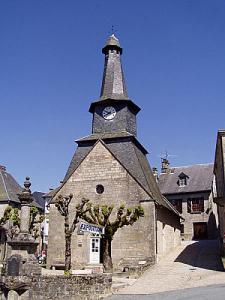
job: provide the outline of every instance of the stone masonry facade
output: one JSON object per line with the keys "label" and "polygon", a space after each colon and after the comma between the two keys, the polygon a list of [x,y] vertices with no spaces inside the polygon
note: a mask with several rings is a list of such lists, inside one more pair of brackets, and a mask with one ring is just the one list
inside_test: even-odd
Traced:
{"label": "stone masonry facade", "polygon": [[181,241],[180,220],[175,218],[173,214],[168,210],[162,207],[161,207],[159,208],[158,208],[156,213],[157,217],[156,216],[157,222],[157,240],[156,247],[157,257],[157,261],[158,261],[168,253],[179,245]]}
{"label": "stone masonry facade", "polygon": [[[216,224],[217,223],[216,216],[217,214],[215,204],[213,203],[212,194],[211,192],[200,192],[198,193],[194,192],[196,193],[192,193],[184,194],[182,196],[182,215],[185,221],[183,223],[183,229],[182,238],[185,240],[189,240],[193,239],[194,235],[194,229],[193,224],[201,222],[207,224],[207,236],[209,239],[213,239],[217,237]],[[188,212],[188,204],[187,206],[188,199],[194,199],[197,198],[203,198],[204,200],[204,212],[194,213],[192,213]],[[169,200],[181,199],[181,195],[168,195],[167,198]]]}
{"label": "stone masonry facade", "polygon": [[[93,149],[58,193],[64,195],[73,194],[73,198],[70,205],[70,214],[72,217],[77,204],[84,198],[90,199],[93,203],[104,204],[114,204],[116,208],[123,203],[130,207],[139,204],[139,200],[150,200],[148,195],[124,168],[105,147],[100,141]],[[148,259],[155,260],[154,231],[155,222],[154,219],[154,202],[148,202],[145,206],[145,217],[132,226],[128,226],[118,230],[113,240],[112,249],[112,256],[115,267],[127,260],[139,259],[143,261]],[[55,204],[51,204],[50,209],[50,218],[48,258],[48,267],[54,264],[53,260],[63,261],[64,257],[64,242],[62,238],[64,234],[63,220],[54,205]],[[72,241],[72,263],[73,267],[89,264],[89,234],[80,235],[75,232]],[[96,193],[96,186],[101,183],[104,187],[104,193],[100,195]],[[120,246],[122,241],[123,247]]]}
{"label": "stone masonry facade", "polygon": [[221,245],[221,253],[224,257],[225,253],[225,241],[224,237],[225,233],[225,131],[223,130],[219,130],[221,131],[218,131],[216,147],[215,155],[214,170],[215,179],[214,200],[215,204],[216,202],[218,212],[219,230],[219,234]]}

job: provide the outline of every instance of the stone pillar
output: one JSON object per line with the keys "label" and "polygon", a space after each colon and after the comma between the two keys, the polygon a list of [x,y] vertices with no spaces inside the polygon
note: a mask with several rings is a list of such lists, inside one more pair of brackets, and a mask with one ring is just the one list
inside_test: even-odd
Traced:
{"label": "stone pillar", "polygon": [[20,214],[21,218],[20,231],[22,234],[28,234],[29,232],[30,215],[30,206],[23,204],[21,204],[21,216]]}
{"label": "stone pillar", "polygon": [[8,295],[7,300],[18,300],[19,298],[19,296],[17,292],[13,290],[10,290],[8,293]]}
{"label": "stone pillar", "polygon": [[7,300],[6,296],[4,294],[3,290],[0,289],[0,300]]}
{"label": "stone pillar", "polygon": [[21,212],[20,217],[21,221],[20,228],[20,233],[23,234],[29,234],[30,218],[30,204],[33,200],[31,193],[30,186],[31,186],[30,179],[29,177],[26,177],[26,181],[24,183],[24,188],[20,194],[18,194],[18,197],[21,203]]}

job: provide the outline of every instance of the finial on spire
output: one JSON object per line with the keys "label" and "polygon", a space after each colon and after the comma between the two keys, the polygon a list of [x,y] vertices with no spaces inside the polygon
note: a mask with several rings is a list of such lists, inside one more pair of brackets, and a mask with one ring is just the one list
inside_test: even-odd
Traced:
{"label": "finial on spire", "polygon": [[112,24],[111,29],[111,33],[113,36],[114,32],[114,26]]}
{"label": "finial on spire", "polygon": [[110,30],[111,36],[113,36],[111,35],[115,36],[115,34],[117,31],[114,26],[113,24],[111,27],[111,32]]}
{"label": "finial on spire", "polygon": [[117,50],[121,55],[122,53],[122,49],[120,45],[119,40],[115,35],[116,34],[112,33],[107,40],[106,44],[105,45],[102,49],[102,53],[106,55],[109,51],[110,50]]}

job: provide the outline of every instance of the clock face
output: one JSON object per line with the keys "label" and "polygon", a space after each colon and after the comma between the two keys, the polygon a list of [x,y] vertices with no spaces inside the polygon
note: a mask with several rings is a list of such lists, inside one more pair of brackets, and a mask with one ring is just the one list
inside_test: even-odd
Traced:
{"label": "clock face", "polygon": [[112,120],[116,115],[116,111],[114,107],[110,106],[107,107],[106,106],[102,112],[102,117],[103,115],[104,119],[108,120]]}

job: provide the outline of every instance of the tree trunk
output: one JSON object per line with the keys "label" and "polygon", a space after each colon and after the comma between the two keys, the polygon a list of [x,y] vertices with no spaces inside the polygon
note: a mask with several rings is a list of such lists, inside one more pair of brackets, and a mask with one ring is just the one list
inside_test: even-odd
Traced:
{"label": "tree trunk", "polygon": [[111,255],[111,241],[112,241],[110,237],[103,237],[102,241],[103,251],[103,261],[104,271],[106,272],[110,272],[110,274],[113,270],[113,267]]}
{"label": "tree trunk", "polygon": [[71,268],[71,237],[72,235],[70,231],[69,230],[69,218],[67,214],[65,217],[65,248],[65,271],[69,271]]}
{"label": "tree trunk", "polygon": [[65,271],[69,271],[71,268],[71,234],[67,233],[65,237]]}

